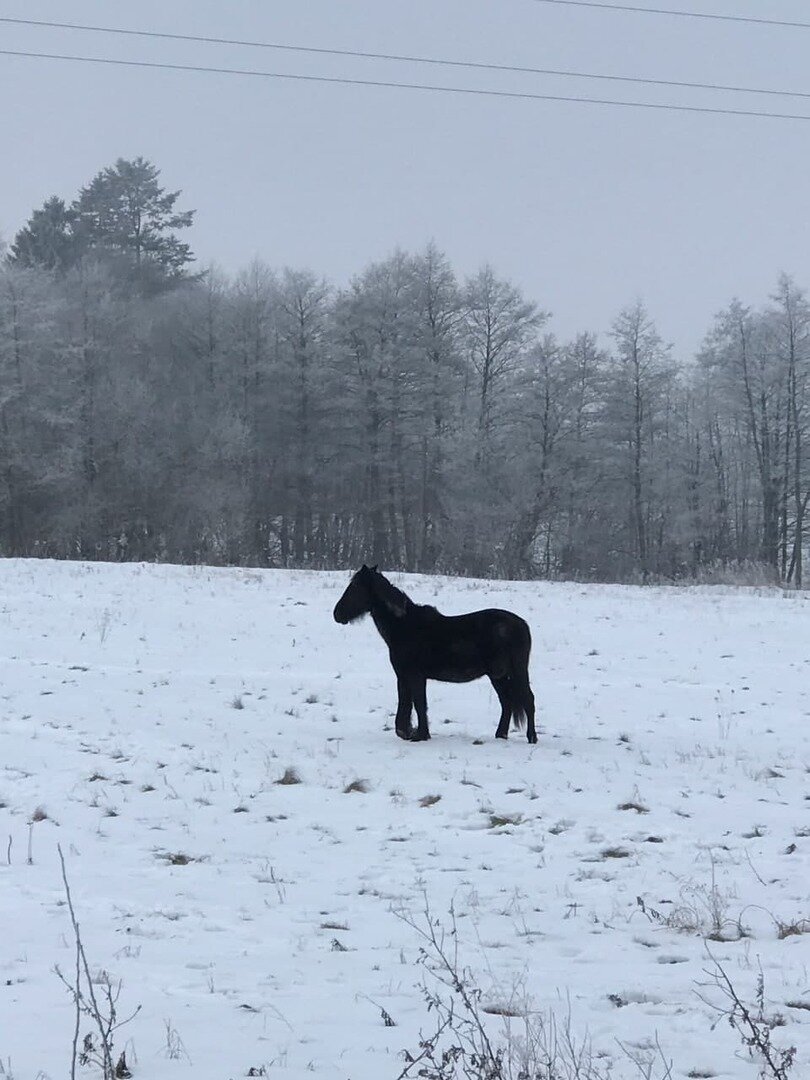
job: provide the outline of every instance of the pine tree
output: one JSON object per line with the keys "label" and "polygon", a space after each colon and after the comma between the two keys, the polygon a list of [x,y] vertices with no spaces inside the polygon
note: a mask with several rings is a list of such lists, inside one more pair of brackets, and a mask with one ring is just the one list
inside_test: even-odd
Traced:
{"label": "pine tree", "polygon": [[40,209],[34,211],[26,226],[17,233],[8,257],[11,263],[28,268],[36,267],[53,270],[64,270],[72,264],[76,257],[78,247],[74,229],[77,215],[72,208],[68,208],[61,198],[54,196],[46,201]]}
{"label": "pine tree", "polygon": [[83,249],[117,255],[136,282],[148,291],[158,290],[187,277],[186,268],[194,259],[190,247],[176,236],[176,231],[192,225],[194,211],[176,211],[174,206],[181,192],[167,192],[159,183],[160,171],[149,161],[138,157],[131,161],[119,158],[114,165],[104,169],[81,191],[72,208],[76,216],[76,232]]}

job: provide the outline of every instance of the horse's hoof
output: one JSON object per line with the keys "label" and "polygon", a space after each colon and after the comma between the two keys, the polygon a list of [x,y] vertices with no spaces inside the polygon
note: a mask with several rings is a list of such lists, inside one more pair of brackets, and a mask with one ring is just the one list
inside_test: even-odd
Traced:
{"label": "horse's hoof", "polygon": [[508,739],[508,735],[509,734],[505,733],[496,732],[495,738],[496,736],[496,738],[505,740]]}
{"label": "horse's hoof", "polygon": [[529,743],[530,744],[536,744],[538,741],[537,734],[527,735],[527,739]]}
{"label": "horse's hoof", "polygon": [[396,729],[396,735],[401,739],[408,741],[412,740],[413,733],[411,729]]}
{"label": "horse's hoof", "polygon": [[410,741],[417,742],[422,741],[426,741],[430,739],[430,734],[426,732],[424,733],[417,730],[410,737]]}

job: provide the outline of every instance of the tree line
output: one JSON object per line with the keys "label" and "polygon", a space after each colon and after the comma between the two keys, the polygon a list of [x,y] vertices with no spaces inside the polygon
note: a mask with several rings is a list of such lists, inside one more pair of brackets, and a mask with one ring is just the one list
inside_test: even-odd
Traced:
{"label": "tree line", "polygon": [[177,235],[192,224],[193,212],[175,209],[180,192],[165,192],[154,165],[138,157],[102,170],[69,205],[55,196],[34,213],[9,247],[0,269],[0,554],[100,559],[127,559],[330,568],[368,563],[424,572],[627,581],[678,580],[740,571],[801,587],[810,474],[805,455],[810,357],[810,306],[803,290],[783,274],[770,297],[755,308],[734,301],[716,317],[696,358],[678,364],[641,301],[618,313],[602,346],[592,332],[562,342],[547,330],[549,315],[488,266],[462,280],[436,245],[366,266],[344,289],[307,270],[273,269],[258,260],[232,277],[213,269],[194,273],[192,249]]}

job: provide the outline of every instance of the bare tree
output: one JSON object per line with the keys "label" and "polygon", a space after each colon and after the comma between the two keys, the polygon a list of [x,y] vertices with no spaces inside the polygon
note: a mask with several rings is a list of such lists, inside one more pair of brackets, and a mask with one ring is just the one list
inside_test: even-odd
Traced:
{"label": "bare tree", "polygon": [[465,348],[477,381],[477,433],[479,441],[479,460],[484,459],[488,452],[499,407],[499,394],[509,375],[522,363],[526,350],[533,341],[538,329],[548,317],[546,313],[539,311],[534,303],[525,300],[520,291],[509,282],[497,278],[492,267],[487,265],[466,282],[463,298]]}
{"label": "bare tree", "polygon": [[291,554],[296,565],[305,565],[314,555],[315,488],[317,463],[320,456],[316,432],[323,427],[325,419],[325,402],[322,391],[325,360],[325,339],[328,314],[329,290],[327,283],[308,272],[285,269],[278,289],[279,325],[280,390],[283,396],[284,412],[280,425],[287,447],[280,461],[292,509],[292,537]]}
{"label": "bare tree", "polygon": [[426,399],[422,443],[422,472],[420,510],[421,526],[418,538],[417,565],[428,572],[438,564],[445,545],[451,510],[447,492],[449,443],[457,416],[462,365],[459,337],[461,317],[461,300],[455,276],[446,257],[432,243],[412,261],[416,345],[421,354],[422,390]]}
{"label": "bare tree", "polygon": [[627,506],[635,559],[643,580],[648,580],[651,567],[651,482],[656,444],[666,393],[674,374],[669,347],[663,343],[643,303],[638,301],[622,311],[614,323],[611,334],[615,343],[615,356],[608,373],[606,412],[620,455],[619,463],[620,479],[628,495]]}
{"label": "bare tree", "polygon": [[[773,326],[777,341],[778,362],[785,368],[786,394],[783,485],[783,536],[782,577],[787,582],[793,581],[798,589],[803,586],[803,561],[802,554],[805,513],[810,495],[810,487],[804,474],[804,438],[806,431],[806,410],[808,386],[808,365],[810,361],[810,308],[803,290],[798,289],[790,277],[784,274],[779,277],[777,292],[772,298],[775,306],[772,312]],[[788,564],[788,501],[793,499],[792,548]]]}

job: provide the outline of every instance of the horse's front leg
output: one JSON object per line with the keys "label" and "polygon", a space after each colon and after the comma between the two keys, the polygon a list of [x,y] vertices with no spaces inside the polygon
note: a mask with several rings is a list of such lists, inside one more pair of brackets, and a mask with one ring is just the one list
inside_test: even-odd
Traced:
{"label": "horse's front leg", "polygon": [[412,737],[411,715],[413,700],[408,681],[399,675],[397,679],[398,703],[395,720],[395,730],[398,737],[408,740]]}
{"label": "horse's front leg", "polygon": [[424,677],[416,676],[411,679],[411,690],[413,702],[417,716],[417,729],[411,736],[411,741],[424,741],[430,738],[427,713],[426,681]]}

